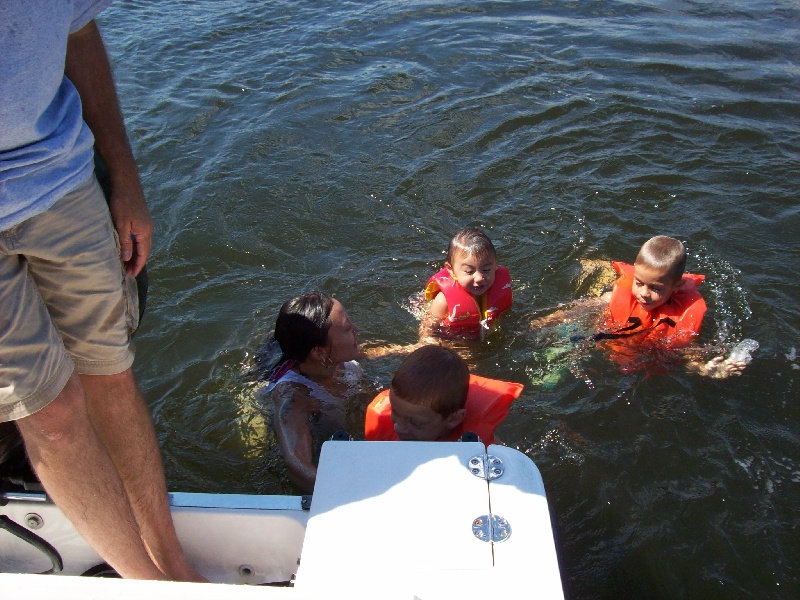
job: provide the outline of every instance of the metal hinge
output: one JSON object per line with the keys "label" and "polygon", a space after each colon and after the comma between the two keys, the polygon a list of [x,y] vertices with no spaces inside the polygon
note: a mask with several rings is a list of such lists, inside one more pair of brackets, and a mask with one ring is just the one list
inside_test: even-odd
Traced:
{"label": "metal hinge", "polygon": [[511,529],[510,525],[506,519],[497,515],[483,515],[474,519],[472,526],[473,535],[481,541],[499,543],[507,540],[511,534]]}
{"label": "metal hinge", "polygon": [[494,480],[500,478],[504,472],[504,467],[500,458],[492,455],[483,454],[472,457],[468,462],[468,468],[473,475],[488,481]]}

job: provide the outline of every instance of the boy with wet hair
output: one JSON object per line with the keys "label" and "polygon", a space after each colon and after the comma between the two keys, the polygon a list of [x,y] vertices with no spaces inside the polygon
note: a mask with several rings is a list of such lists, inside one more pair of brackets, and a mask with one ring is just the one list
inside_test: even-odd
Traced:
{"label": "boy with wet hair", "polygon": [[466,411],[465,407],[469,385],[469,372],[466,362],[455,352],[447,348],[431,345],[418,349],[401,363],[392,380],[389,395],[391,406],[391,417],[395,431],[401,440],[435,441],[450,434],[464,419]]}
{"label": "boy with wet hair", "polygon": [[651,238],[643,244],[633,265],[645,265],[650,268],[666,272],[672,277],[674,281],[679,281],[684,272],[686,261],[686,253],[683,243],[676,239],[662,235]]}
{"label": "boy with wet hair", "polygon": [[497,264],[497,253],[489,237],[479,229],[468,228],[458,232],[450,241],[444,267],[427,281],[424,299],[429,300],[428,313],[421,327],[421,337],[425,338],[432,333],[449,337],[479,337],[484,329],[488,328],[499,315],[512,306],[512,294],[510,276],[507,268]]}
{"label": "boy with wet hair", "polygon": [[[584,339],[606,342],[623,371],[634,370],[643,364],[640,348],[656,346],[681,350],[690,371],[715,378],[724,378],[741,373],[747,363],[720,355],[706,362],[703,358],[704,349],[692,344],[699,333],[706,310],[706,304],[697,288],[704,281],[705,276],[685,272],[686,254],[683,243],[674,238],[660,235],[651,238],[643,244],[633,265],[613,260],[611,264],[618,275],[612,290],[595,299],[583,303],[579,308],[583,313],[597,306],[605,309],[605,317],[600,330]],[[577,314],[559,311],[532,323],[532,328],[540,328],[568,322]]]}
{"label": "boy with wet hair", "polygon": [[419,340],[412,344],[394,344],[364,349],[365,357],[375,358],[392,354],[406,354],[425,345],[464,339],[479,339],[494,323],[501,314],[511,308],[513,301],[509,269],[497,263],[497,255],[494,245],[484,232],[476,228],[467,228],[460,231],[451,239],[443,268],[428,279],[424,292],[424,298],[428,302],[419,326]]}
{"label": "boy with wet hair", "polygon": [[606,330],[624,333],[626,337],[635,335],[650,339],[663,338],[670,347],[686,346],[699,332],[706,309],[705,302],[696,287],[706,278],[702,275],[684,274],[686,255],[684,245],[677,239],[665,236],[655,236],[647,241],[641,248],[633,265],[620,262],[612,262],[613,267],[620,276],[611,292],[604,295],[601,300],[608,303],[608,315],[605,325]]}
{"label": "boy with wet hair", "polygon": [[663,344],[669,348],[682,348],[688,370],[714,378],[724,378],[741,373],[747,364],[733,357],[718,356],[706,362],[699,347],[691,345],[698,335],[706,309],[706,304],[696,287],[706,278],[702,275],[684,273],[686,258],[685,247],[679,240],[660,234],[650,239],[641,247],[633,266],[618,262],[611,263],[620,276],[611,292],[601,298],[609,304],[604,330],[595,335],[595,339],[612,339],[631,336]]}
{"label": "boy with wet hair", "polygon": [[487,445],[495,442],[494,430],[506,416],[512,403],[522,392],[523,385],[489,379],[470,374],[466,362],[453,350],[439,345],[426,345],[412,352],[401,364],[392,380],[390,389],[380,392],[368,407],[365,424],[365,436],[367,440],[441,441],[457,441],[467,433],[473,433]]}

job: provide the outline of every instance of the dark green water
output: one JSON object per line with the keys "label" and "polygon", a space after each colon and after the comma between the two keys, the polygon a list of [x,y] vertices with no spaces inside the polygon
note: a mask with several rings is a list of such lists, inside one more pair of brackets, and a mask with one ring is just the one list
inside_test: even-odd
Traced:
{"label": "dark green water", "polygon": [[[171,490],[291,494],[255,394],[258,385],[244,377],[283,300],[315,288],[341,299],[368,342],[410,343],[416,336],[415,297],[442,260],[449,237],[467,224],[485,227],[512,274],[515,308],[472,354],[479,374],[526,383],[525,391],[498,433],[507,444],[529,455],[540,468],[560,530],[566,591],[574,598],[794,598],[800,596],[800,433],[800,336],[798,168],[800,164],[800,6],[794,1],[591,2],[253,2],[118,1],[99,21],[112,57],[126,119],[157,226],[148,311],[138,337],[137,372],[155,417]],[[542,356],[553,341],[527,328],[531,318],[587,292],[579,260],[633,260],[640,245],[655,233],[679,237],[689,248],[689,270],[708,276],[702,288],[709,306],[700,342],[728,344],[754,337],[762,346],[742,377],[718,382],[676,370],[666,375],[621,374],[597,348],[548,362]],[[384,359],[366,364],[365,391],[351,409],[355,427],[373,386],[386,386],[399,361]],[[564,376],[553,388],[534,383],[561,368]]]}

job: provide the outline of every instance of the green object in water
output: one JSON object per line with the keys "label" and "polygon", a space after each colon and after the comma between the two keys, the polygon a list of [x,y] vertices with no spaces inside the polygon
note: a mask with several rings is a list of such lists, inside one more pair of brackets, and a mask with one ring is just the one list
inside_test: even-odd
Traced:
{"label": "green object in water", "polygon": [[572,346],[568,344],[566,345],[562,345],[549,347],[545,349],[544,354],[545,357],[548,362],[551,362],[557,359],[572,350]]}
{"label": "green object in water", "polygon": [[561,368],[546,374],[540,378],[532,378],[530,382],[534,385],[538,385],[546,389],[551,390],[559,386],[564,380],[569,371],[565,368]]}

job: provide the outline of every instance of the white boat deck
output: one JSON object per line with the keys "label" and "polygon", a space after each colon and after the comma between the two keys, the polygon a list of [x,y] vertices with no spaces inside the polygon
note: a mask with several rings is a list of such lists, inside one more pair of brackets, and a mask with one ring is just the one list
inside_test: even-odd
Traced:
{"label": "white boat deck", "polygon": [[[150,595],[201,600],[207,598],[310,598],[465,599],[490,597],[564,599],[546,495],[538,468],[523,454],[502,446],[490,446],[487,454],[482,443],[352,442],[324,443],[311,510],[302,510],[299,496],[255,496],[204,494],[171,494],[177,532],[191,564],[216,584],[187,584],[66,576],[80,574],[102,562],[51,503],[11,502],[0,511],[19,523],[31,522],[27,515],[38,514],[43,525],[34,531],[55,546],[64,560],[64,573],[59,576],[13,574],[45,571],[51,563],[40,551],[0,530],[0,597],[24,590],[26,598],[141,598]],[[483,478],[486,458],[495,457],[489,467],[503,472],[496,479]],[[259,585],[294,580],[293,588]]]}

